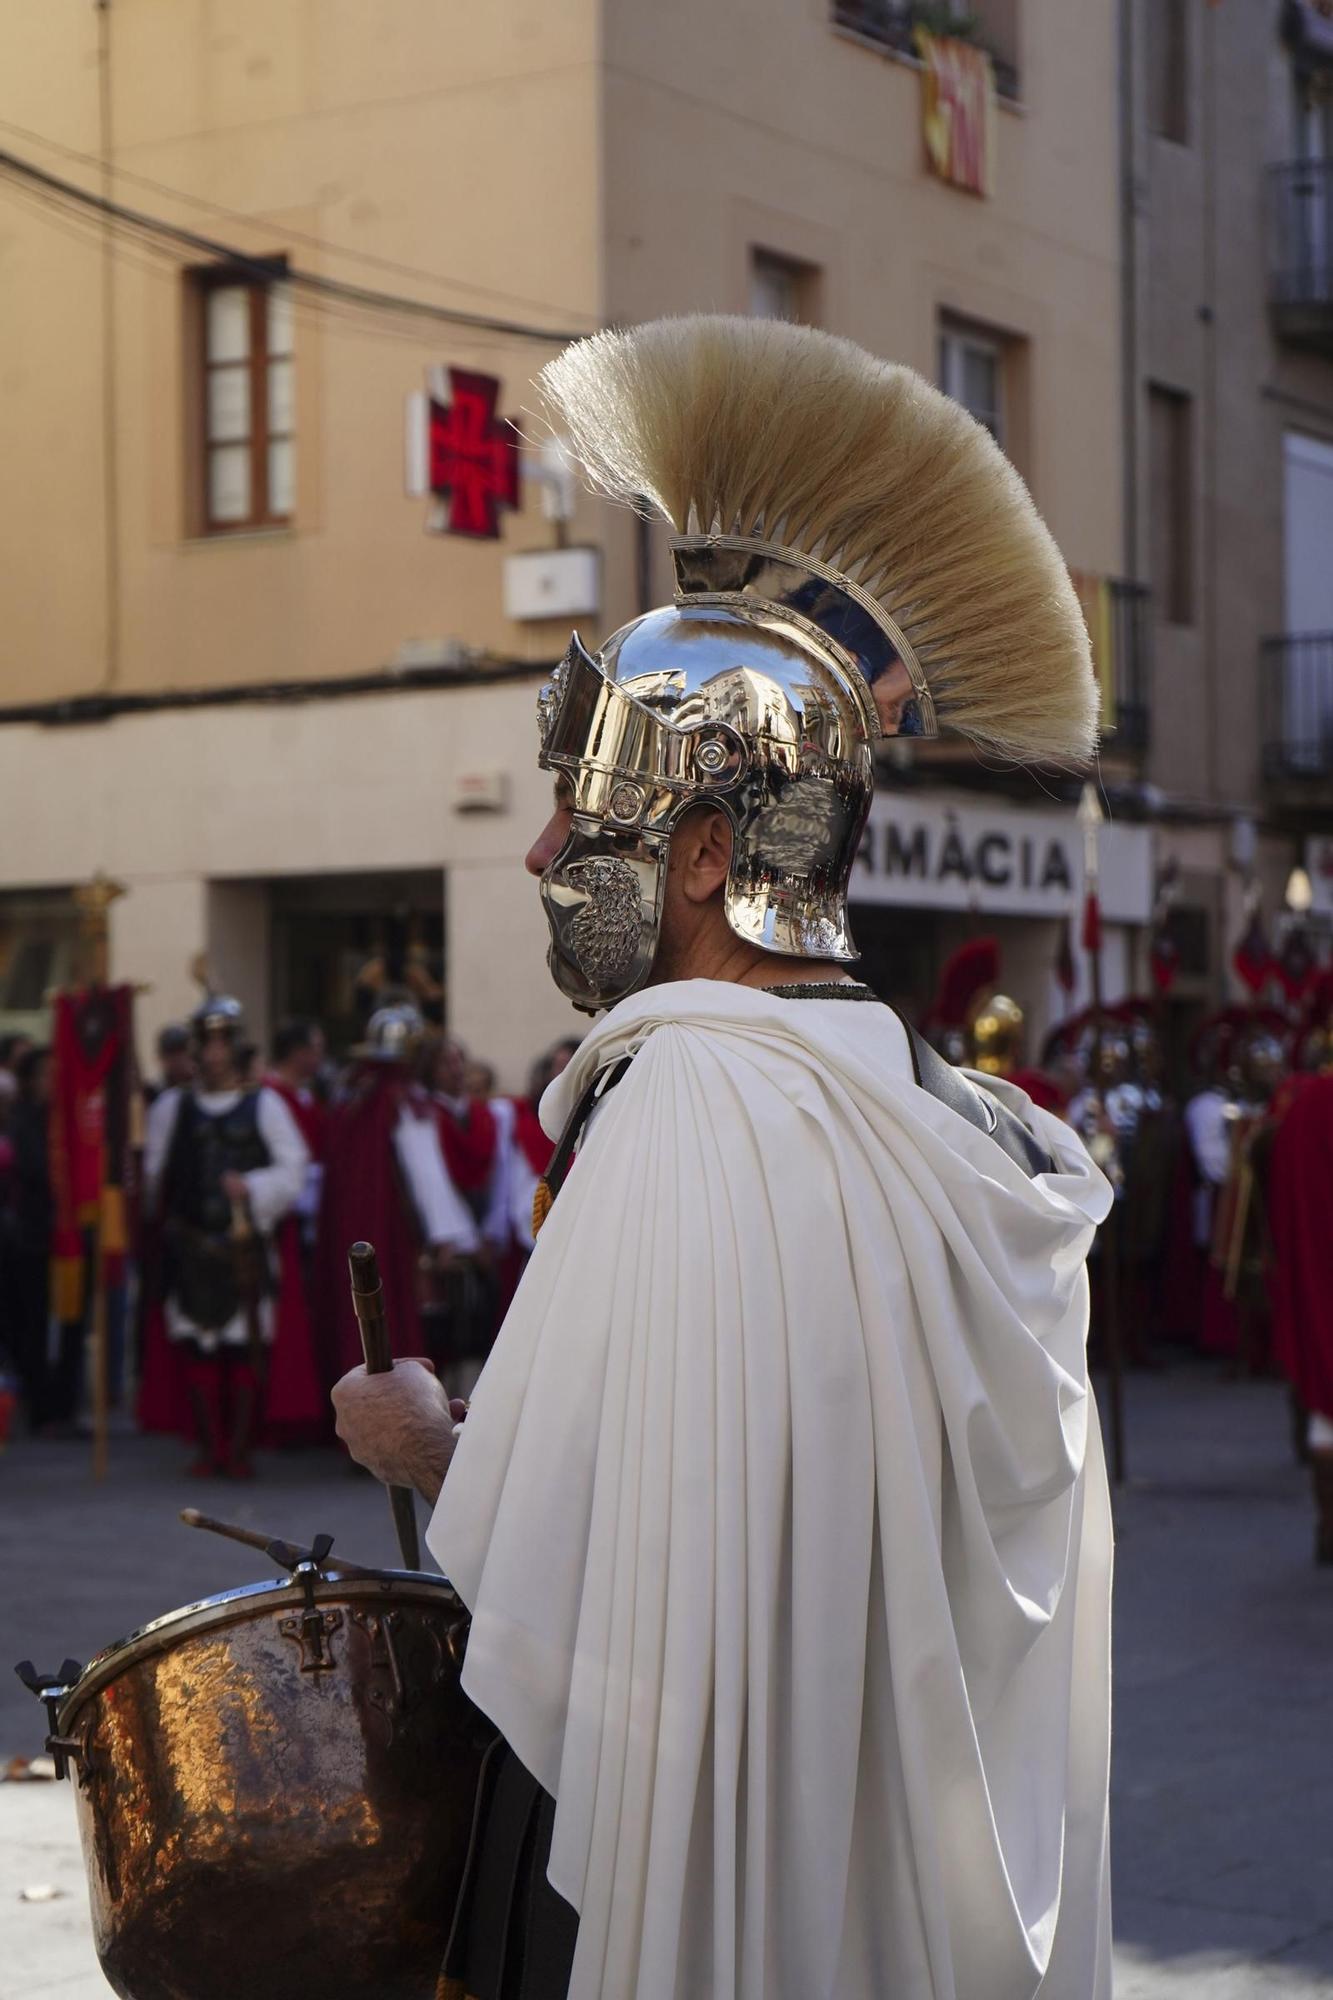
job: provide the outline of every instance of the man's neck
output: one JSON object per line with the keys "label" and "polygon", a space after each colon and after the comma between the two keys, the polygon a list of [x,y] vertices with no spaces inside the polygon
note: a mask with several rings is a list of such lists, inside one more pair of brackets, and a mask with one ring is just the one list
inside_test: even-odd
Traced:
{"label": "man's neck", "polygon": [[294,1093],[300,1095],[305,1087],[304,1079],[288,1064],[278,1063],[273,1065],[272,1075],[281,1082]]}
{"label": "man's neck", "polygon": [[699,940],[694,949],[662,963],[651,983],[696,979],[719,980],[754,987],[771,987],[814,982],[826,983],[853,979],[854,975],[841,962],[766,953],[738,938],[728,929],[725,936]]}

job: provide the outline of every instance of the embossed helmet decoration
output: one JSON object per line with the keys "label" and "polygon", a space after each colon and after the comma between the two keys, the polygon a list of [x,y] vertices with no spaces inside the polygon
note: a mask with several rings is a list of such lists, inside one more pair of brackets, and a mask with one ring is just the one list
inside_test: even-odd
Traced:
{"label": "embossed helmet decoration", "polygon": [[702,801],[720,807],[733,827],[732,861],[722,900],[731,930],[764,951],[840,962],[857,957],[847,915],[847,886],[873,791],[873,746],[885,728],[932,736],[944,725],[1015,758],[1083,762],[1095,746],[1097,695],[1085,625],[1063,562],[1017,474],[985,431],[919,376],[819,331],[768,320],[692,317],[598,335],[566,350],[539,378],[557,425],[597,488],[632,505],[649,500],[674,527],[675,602],[632,621],[590,654],[577,635],[539,702],[541,766],[567,775],[574,795],[571,834],[542,877],[554,980],[575,1005],[592,1013],[647,981],[658,949],[669,839],[685,812]]}

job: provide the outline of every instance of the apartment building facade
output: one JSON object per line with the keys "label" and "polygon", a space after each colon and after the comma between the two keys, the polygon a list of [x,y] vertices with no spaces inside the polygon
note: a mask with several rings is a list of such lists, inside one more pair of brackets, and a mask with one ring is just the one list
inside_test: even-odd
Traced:
{"label": "apartment building facade", "polygon": [[[192,1004],[191,959],[246,998],[261,1036],[277,1014],[315,1010],[349,1041],[378,978],[410,973],[448,1023],[513,1086],[538,1047],[576,1024],[546,979],[542,917],[520,863],[548,796],[534,762],[533,698],[574,623],[593,642],[668,589],[664,538],[575,491],[537,441],[531,378],[563,339],[604,324],[689,309],[774,312],[812,320],[932,375],[990,425],[1025,474],[1103,628],[1109,783],[1132,801],[1106,838],[1108,990],[1139,980],[1157,860],[1141,781],[1169,764],[1146,687],[1145,562],[1127,564],[1117,14],[1113,0],[982,0],[967,9],[867,0],[496,1],[364,0],[45,0],[8,9],[0,81],[0,242],[9,300],[0,335],[0,1025],[35,1022],[45,988],[74,970],[72,887],[102,868],[127,889],[112,911],[112,972],[144,983],[144,1035]],[[890,754],[854,896],[869,963],[894,995],[921,1005],[950,946],[982,923],[1002,935],[1006,978],[1042,1022],[1061,925],[1078,903],[1082,857],[1068,785],[1032,786],[941,745]],[[996,97],[950,107],[973,151],[950,162],[928,144],[933,71],[919,28],[947,29],[991,59]]]}
{"label": "apartment building facade", "polygon": [[[1126,569],[1151,588],[1152,732],[1141,771],[1160,867],[1178,871],[1178,936],[1189,989],[1219,991],[1256,895],[1270,939],[1298,919],[1328,936],[1333,913],[1333,484],[1333,7],[1321,0],[1262,0],[1250,5],[1134,0],[1123,16],[1125,203]],[[1286,891],[1294,867],[1304,867],[1315,903],[1309,918],[1286,911]]]}

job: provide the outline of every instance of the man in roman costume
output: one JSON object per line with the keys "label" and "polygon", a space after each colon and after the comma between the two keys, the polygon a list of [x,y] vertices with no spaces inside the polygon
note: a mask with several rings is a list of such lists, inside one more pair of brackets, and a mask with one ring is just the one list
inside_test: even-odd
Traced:
{"label": "man in roman costume", "polygon": [[438,1330],[450,1275],[459,1261],[476,1255],[481,1240],[475,1218],[448,1174],[431,1094],[415,1077],[426,1034],[424,1019],[413,1002],[392,999],[370,1016],[363,1042],[351,1051],[356,1066],[349,1092],[330,1115],[314,1285],[318,1330],[329,1381],[351,1365],[362,1346],[347,1281],[347,1250],[352,1242],[369,1239],[377,1248],[390,1325],[400,1353],[429,1353],[441,1345]]}
{"label": "man in roman costume", "polygon": [[146,1200],[161,1222],[166,1335],[186,1359],[185,1382],[199,1450],[191,1470],[197,1475],[248,1476],[262,1414],[269,1350],[274,1338],[276,1277],[269,1246],[272,1234],[300,1197],[310,1156],[291,1113],[274,1089],[245,1087],[237,1054],[246,1037],[242,1009],[232,997],[214,993],[193,1013],[190,1026],[196,1073],[193,1085],[166,1089],[153,1103],[147,1120],[144,1169]]}
{"label": "man in roman costume", "polygon": [[463,1685],[500,1731],[441,1993],[630,2000],[1104,2000],[1111,1994],[1107,1822],[1111,1530],[1099,1430],[1085,1365],[1088,1245],[1110,1194],[1075,1133],[1002,1079],[952,1070],[855,976],[846,887],[873,791],[873,749],[882,731],[954,729],[1016,758],[1086,759],[1097,700],[1084,625],[1062,561],[1018,477],[984,431],[920,378],[820,332],[772,321],[694,318],[601,335],[568,350],[542,377],[560,429],[601,488],[654,502],[675,528],[676,601],[633,621],[592,654],[575,638],[541,705],[541,761],[555,779],[554,815],[527,858],[541,882],[557,986],[597,1020],[541,1107],[556,1148],[544,1182],[550,1213],[464,1421],[422,1366],[350,1375],[334,1393],[343,1438],[370,1469],[438,1501],[427,1540],[473,1613]]}

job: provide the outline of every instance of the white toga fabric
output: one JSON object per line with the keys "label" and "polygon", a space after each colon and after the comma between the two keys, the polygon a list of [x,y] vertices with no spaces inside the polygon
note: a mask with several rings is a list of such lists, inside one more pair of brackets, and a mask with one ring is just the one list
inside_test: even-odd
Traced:
{"label": "white toga fabric", "polygon": [[914,1085],[902,1027],[887,1008],[781,997],[702,980],[633,995],[599,1022],[542,1107],[553,1133],[595,1070],[637,1046],[627,1077],[606,1101],[551,1214],[476,1392],[427,1539],[474,1614],[463,1684],[557,1801],[550,1880],[581,1914],[570,2000],[1108,2000],[1110,1985],[1108,1846],[1110,1512],[1085,1351],[1089,1298],[1083,1260],[1111,1193],[1074,1133],[1006,1083],[975,1078],[1030,1121],[1058,1165],[1032,1181],[991,1140]]}
{"label": "white toga fabric", "polygon": [[462,1256],[476,1253],[480,1240],[475,1220],[451,1179],[445,1162],[433,1113],[419,1115],[405,1105],[400,1113],[394,1135],[395,1151],[426,1242],[433,1246],[443,1245]]}
{"label": "white toga fabric", "polygon": [[[278,1093],[267,1087],[259,1089],[256,1116],[258,1129],[270,1156],[269,1164],[244,1174],[251,1220],[259,1234],[267,1237],[300,1199],[311,1155],[289,1108]],[[151,1213],[159,1210],[162,1182],[183,1093],[178,1087],[163,1091],[149,1109],[145,1132],[144,1175],[146,1203]],[[169,1295],[164,1306],[168,1336],[195,1342],[207,1353],[219,1346],[245,1346],[249,1337],[245,1313],[238,1313],[220,1329],[198,1329]],[[195,1091],[196,1101],[209,1117],[223,1116],[240,1102],[245,1092],[237,1089],[219,1092]],[[273,1338],[272,1300],[262,1300],[258,1309],[260,1335],[266,1342]]]}

